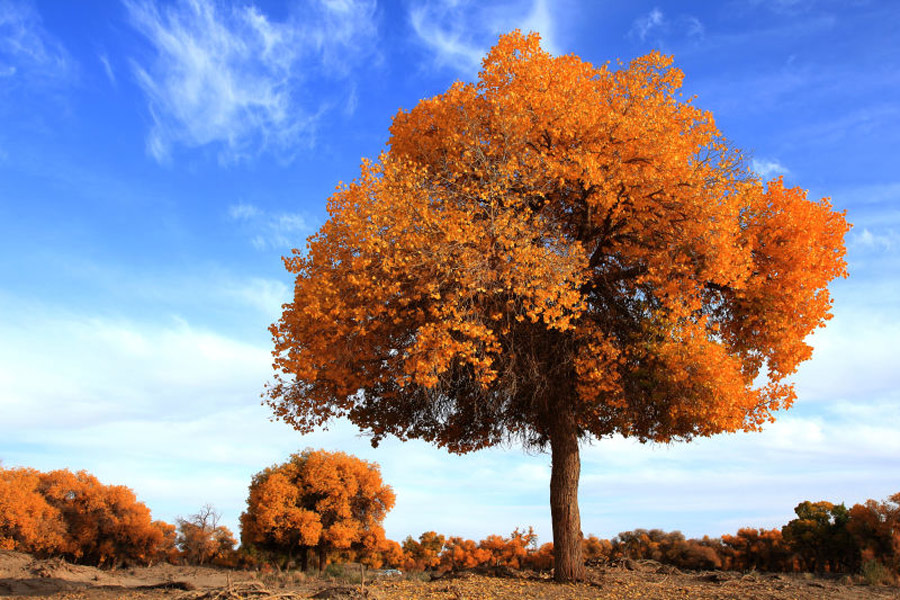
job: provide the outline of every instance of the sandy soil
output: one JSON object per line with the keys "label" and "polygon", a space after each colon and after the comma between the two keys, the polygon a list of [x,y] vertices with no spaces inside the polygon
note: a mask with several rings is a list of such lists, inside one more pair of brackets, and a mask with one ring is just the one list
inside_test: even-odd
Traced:
{"label": "sandy soil", "polygon": [[848,580],[772,574],[716,572],[684,572],[650,562],[590,569],[591,582],[574,585],[557,584],[544,577],[512,572],[494,574],[470,572],[445,576],[433,581],[425,581],[390,578],[370,580],[363,585],[307,577],[300,573],[265,574],[209,568],[163,565],[111,571],[69,564],[57,559],[37,560],[26,554],[0,550],[0,598],[42,598],[100,600],[123,598],[154,600],[254,600],[317,598],[336,600],[470,600],[553,600],[586,599],[609,600],[631,599],[664,600],[685,598],[703,600],[819,600],[851,600],[900,599],[900,588],[862,585]]}

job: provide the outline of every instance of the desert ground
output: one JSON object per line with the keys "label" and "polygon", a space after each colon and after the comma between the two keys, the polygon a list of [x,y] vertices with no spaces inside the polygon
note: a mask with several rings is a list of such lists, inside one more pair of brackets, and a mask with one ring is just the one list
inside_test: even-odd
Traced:
{"label": "desert ground", "polygon": [[458,573],[432,579],[428,577],[374,577],[370,571],[362,582],[358,573],[342,577],[308,576],[301,573],[264,573],[165,564],[112,571],[70,564],[58,559],[41,560],[19,552],[0,551],[0,598],[39,598],[101,600],[124,598],[155,600],[175,600],[300,599],[451,600],[600,599],[604,600],[637,599],[657,600],[684,598],[703,600],[748,599],[809,600],[816,599],[855,600],[900,599],[900,588],[864,585],[849,579],[755,573],[707,572],[685,572],[650,561],[629,562],[613,566],[594,567],[589,570],[591,581],[575,585],[554,583],[545,575],[511,571]]}

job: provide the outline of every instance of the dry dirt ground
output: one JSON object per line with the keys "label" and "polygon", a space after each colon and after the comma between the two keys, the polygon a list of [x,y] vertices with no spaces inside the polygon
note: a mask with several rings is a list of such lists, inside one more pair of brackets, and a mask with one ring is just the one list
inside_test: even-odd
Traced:
{"label": "dry dirt ground", "polygon": [[844,580],[754,573],[682,572],[650,562],[634,563],[624,566],[590,569],[591,582],[574,585],[556,584],[546,578],[511,572],[488,574],[471,572],[446,576],[433,581],[408,580],[403,578],[379,579],[354,584],[326,579],[308,578],[301,574],[264,574],[208,568],[165,565],[110,571],[69,564],[57,559],[38,560],[21,553],[0,551],[0,598],[41,598],[99,600],[119,598],[154,600],[291,600],[309,598],[340,600],[521,600],[594,599],[611,600],[632,599],[665,600],[682,598],[704,600],[776,600],[851,600],[900,599],[900,588],[864,585]]}

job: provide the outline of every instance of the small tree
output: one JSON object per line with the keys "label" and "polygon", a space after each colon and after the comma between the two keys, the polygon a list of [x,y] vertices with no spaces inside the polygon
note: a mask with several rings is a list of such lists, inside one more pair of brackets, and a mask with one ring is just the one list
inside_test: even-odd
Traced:
{"label": "small tree", "polygon": [[241,516],[241,535],[242,543],[285,554],[291,563],[298,554],[304,570],[308,568],[308,552],[314,548],[317,553],[319,570],[324,569],[328,551],[353,549],[359,554],[389,551],[382,524],[383,519],[394,504],[395,498],[392,489],[383,483],[378,466],[341,452],[306,451],[292,455],[286,463],[268,468],[253,477],[247,502],[247,509]]}
{"label": "small tree", "polygon": [[788,378],[813,351],[804,339],[830,317],[829,281],[846,274],[843,239],[849,225],[827,200],[809,201],[804,191],[775,180],[765,185],[717,130],[712,115],[678,98],[683,74],[657,52],[639,58],[619,70],[594,66],[572,55],[553,57],[540,48],[539,37],[514,33],[503,36],[485,59],[477,84],[455,83],[448,91],[394,116],[388,150],[375,162],[364,162],[359,180],[339,188],[329,201],[330,220],[285,265],[296,278],[293,300],[273,328],[276,377],[267,397],[276,415],[304,433],[341,415],[372,434],[374,445],[384,437],[421,438],[461,454],[516,439],[551,453],[550,503],[557,581],[584,578],[578,491],[580,473],[579,440],[619,434],[645,441],[666,442],[741,430],[757,430],[796,397]]}
{"label": "small tree", "polygon": [[176,545],[181,550],[184,560],[191,564],[202,565],[224,556],[231,551],[237,543],[231,531],[226,527],[218,524],[222,516],[212,505],[206,503],[199,512],[185,519],[180,517],[177,521],[177,531]]}

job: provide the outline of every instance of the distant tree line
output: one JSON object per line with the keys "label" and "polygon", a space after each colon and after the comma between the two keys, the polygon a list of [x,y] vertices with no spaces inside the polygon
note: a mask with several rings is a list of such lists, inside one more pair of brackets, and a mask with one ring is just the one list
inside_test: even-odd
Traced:
{"label": "distant tree line", "polygon": [[[621,561],[647,559],[689,570],[723,570],[783,572],[854,573],[870,571],[885,573],[884,580],[896,580],[900,574],[900,492],[881,502],[870,500],[847,509],[843,504],[836,505],[829,502],[802,502],[795,509],[796,517],[779,529],[742,528],[735,534],[714,538],[688,539],[679,531],[667,532],[657,529],[638,529],[621,533],[611,540],[588,536],[582,540],[583,555],[588,563],[603,564]],[[530,529],[526,534],[517,530],[509,537],[489,536],[480,542],[426,532],[417,540],[408,537],[402,544],[402,558],[392,561],[394,566],[411,570],[433,569],[452,570],[486,566],[548,570],[553,567],[552,543],[536,546],[536,537]]]}
{"label": "distant tree line", "polygon": [[[742,528],[735,534],[714,538],[688,539],[679,531],[667,532],[657,529],[638,529],[621,533],[611,540],[588,536],[582,540],[583,555],[588,563],[600,564],[647,559],[689,570],[725,570],[783,572],[853,573],[873,571],[885,574],[884,580],[895,580],[900,574],[900,492],[881,502],[870,500],[847,509],[843,504],[836,505],[829,502],[802,502],[795,508],[796,518],[779,529]],[[489,536],[480,542],[426,532],[417,540],[408,537],[402,544],[402,558],[393,561],[393,565],[410,570],[434,569],[449,570],[486,566],[548,570],[553,567],[552,543],[536,546],[536,537],[530,529],[526,534],[517,530],[509,537]]]}
{"label": "distant tree line", "polygon": [[[394,492],[382,482],[378,466],[344,453],[307,450],[252,477],[246,511],[241,516],[241,548],[230,530],[219,523],[221,516],[210,504],[174,525],[152,519],[149,510],[128,487],[104,484],[88,472],[54,471],[0,467],[0,549],[23,551],[42,557],[59,556],[76,563],[108,567],[159,562],[247,568],[324,568],[330,562],[358,562],[373,568],[391,567],[408,571],[456,571],[474,568],[496,568],[550,570],[554,567],[553,543],[539,544],[532,529],[514,531],[508,536],[490,535],[479,541],[429,531],[400,543],[386,538],[381,522],[394,504]],[[879,581],[900,580],[900,496],[898,492],[882,502],[871,500],[850,507],[825,501],[800,503],[795,509],[796,517],[779,529],[744,528],[719,538],[688,539],[678,531],[637,529],[620,533],[610,540],[591,535],[582,539],[582,553],[589,565],[648,559],[683,569],[876,574]]]}

